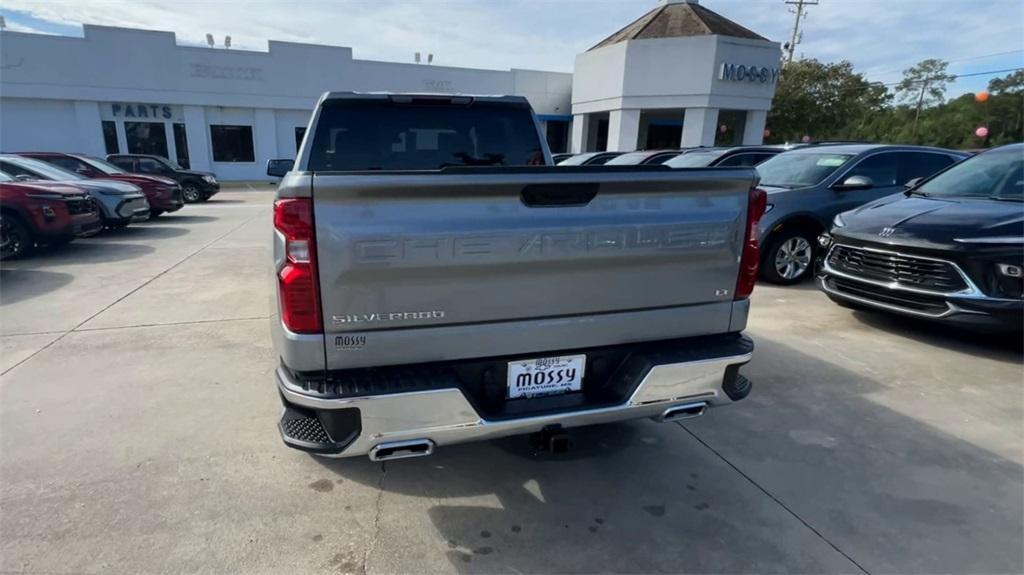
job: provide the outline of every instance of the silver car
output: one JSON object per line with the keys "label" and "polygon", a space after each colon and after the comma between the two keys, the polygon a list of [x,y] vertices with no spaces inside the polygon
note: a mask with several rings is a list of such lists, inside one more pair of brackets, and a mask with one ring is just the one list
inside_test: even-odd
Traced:
{"label": "silver car", "polygon": [[14,178],[22,181],[41,180],[57,181],[74,185],[89,194],[99,208],[104,227],[123,228],[134,222],[147,220],[150,215],[150,204],[139,187],[129,183],[100,179],[91,179],[42,161],[11,154],[1,154],[0,159],[0,170]]}

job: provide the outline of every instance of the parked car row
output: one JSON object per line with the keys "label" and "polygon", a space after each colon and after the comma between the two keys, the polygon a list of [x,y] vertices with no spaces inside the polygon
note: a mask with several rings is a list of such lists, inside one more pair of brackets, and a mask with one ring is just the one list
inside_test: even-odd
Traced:
{"label": "parked car row", "polygon": [[[48,152],[23,152],[11,154],[0,154],[0,245],[0,258],[21,256],[39,245],[53,245],[96,234],[102,229],[122,229],[133,223],[157,217],[164,213],[180,210],[187,201],[205,201],[220,189],[212,174],[174,169],[169,161],[155,156],[141,155],[123,155],[108,156],[113,162],[80,154]],[[136,168],[147,167],[146,174],[120,168],[126,165]],[[150,160],[164,167],[148,169]]]}
{"label": "parked car row", "polygon": [[608,165],[657,165],[662,164],[674,167],[754,166],[767,159],[795,147],[788,145],[770,145],[768,146],[700,147],[683,149],[645,150],[633,152],[593,152],[578,154],[554,154],[552,158],[555,164],[561,166]]}
{"label": "parked car row", "polygon": [[557,165],[626,165],[659,164],[676,168],[755,166],[761,178],[759,188],[767,192],[767,207],[758,227],[762,279],[779,284],[795,284],[815,274],[818,287],[841,306],[864,310],[875,310],[963,326],[1022,331],[1024,321],[1024,144],[1009,145],[979,154],[939,148],[856,143],[821,143],[785,149],[767,146],[631,152],[595,152],[563,158]]}
{"label": "parked car row", "polygon": [[558,166],[619,165],[662,165],[673,168],[742,167],[754,166],[762,178],[759,187],[768,193],[767,209],[758,229],[761,257],[760,273],[763,280],[783,285],[796,283],[811,277],[819,250],[816,238],[828,229],[836,214],[901,191],[908,181],[931,175],[967,157],[968,153],[940,148],[859,143],[824,142],[782,146],[743,146],[724,148],[699,148],[629,152],[595,152],[575,155],[561,160]]}

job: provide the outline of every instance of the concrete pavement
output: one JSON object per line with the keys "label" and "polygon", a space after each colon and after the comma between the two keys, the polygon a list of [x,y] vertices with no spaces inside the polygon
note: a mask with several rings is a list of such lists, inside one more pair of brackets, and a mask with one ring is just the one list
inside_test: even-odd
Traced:
{"label": "concrete pavement", "polygon": [[812,288],[757,288],[749,331],[759,346],[745,372],[756,384],[748,400],[682,425],[640,421],[574,432],[575,449],[565,455],[536,454],[519,438],[444,448],[429,458],[374,464],[365,459],[321,460],[284,448],[275,429],[279,406],[271,375],[275,362],[268,333],[270,192],[227,192],[151,223],[0,265],[0,571],[48,573],[249,572],[273,573],[586,572],[1021,573],[1024,569],[1024,386],[1019,340],[946,335],[939,328],[838,308]]}

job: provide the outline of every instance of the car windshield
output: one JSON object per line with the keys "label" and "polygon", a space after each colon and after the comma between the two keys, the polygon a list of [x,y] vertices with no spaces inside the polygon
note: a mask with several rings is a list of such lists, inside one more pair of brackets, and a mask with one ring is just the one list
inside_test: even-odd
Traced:
{"label": "car windshield", "polygon": [[915,191],[924,195],[938,197],[981,197],[1002,200],[1024,201],[1024,145],[1014,145],[996,149],[974,156],[954,166],[918,187]]}
{"label": "car windshield", "polygon": [[0,172],[0,182],[11,182],[15,181],[15,178],[4,172]]}
{"label": "car windshield", "polygon": [[689,152],[673,158],[664,163],[667,165],[675,168],[692,167],[707,167],[726,152],[721,150],[709,150],[707,151],[699,151]]}
{"label": "car windshield", "polygon": [[154,158],[177,172],[185,169],[174,161],[167,158],[161,157]]}
{"label": "car windshield", "polygon": [[76,173],[39,160],[17,156],[3,156],[0,161],[9,163],[44,179],[59,181],[83,180],[88,179]]}
{"label": "car windshield", "polygon": [[96,169],[106,174],[126,174],[126,171],[106,161],[89,157],[79,157],[79,159]]}
{"label": "car windshield", "polygon": [[605,165],[638,165],[642,163],[652,155],[647,152],[633,152],[614,157],[605,163]]}
{"label": "car windshield", "polygon": [[760,175],[762,185],[789,188],[803,187],[818,184],[850,160],[854,154],[822,153],[802,153],[782,153],[757,165],[756,169]]}
{"label": "car windshield", "polygon": [[583,165],[584,162],[597,155],[597,153],[584,153],[582,154],[578,154],[565,159],[558,163],[558,165],[565,166],[576,166]]}

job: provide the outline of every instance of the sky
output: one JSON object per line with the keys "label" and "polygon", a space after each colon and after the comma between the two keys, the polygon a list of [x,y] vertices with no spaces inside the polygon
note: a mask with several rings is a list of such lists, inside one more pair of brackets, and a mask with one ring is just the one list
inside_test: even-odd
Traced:
{"label": "sky", "polygon": [[[411,62],[414,52],[433,53],[436,65],[499,69],[522,68],[572,72],[574,56],[658,5],[656,0],[505,0],[243,1],[76,0],[72,1],[0,0],[0,12],[5,18],[8,30],[82,36],[82,23],[173,31],[181,44],[205,45],[205,33],[212,33],[220,46],[225,35],[232,35],[232,49],[266,50],[268,40],[350,46],[355,58]],[[951,73],[966,74],[1024,67],[1024,2],[1020,0],[819,0],[819,5],[808,7],[797,55],[827,61],[849,60],[873,82],[896,83],[902,71],[926,57],[949,60]],[[794,17],[783,0],[701,0],[701,4],[779,43],[788,41]],[[962,78],[950,86],[947,97],[984,90],[991,75]]]}

